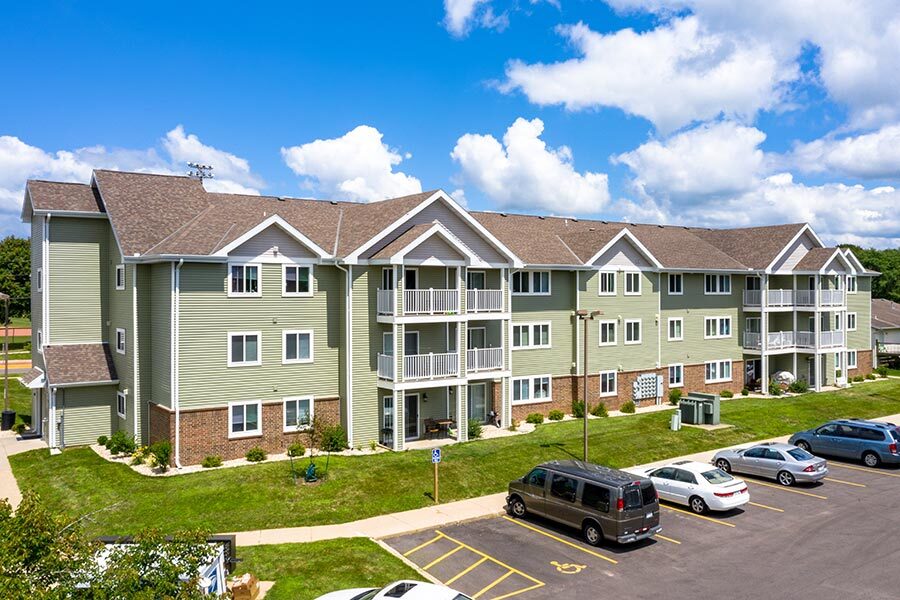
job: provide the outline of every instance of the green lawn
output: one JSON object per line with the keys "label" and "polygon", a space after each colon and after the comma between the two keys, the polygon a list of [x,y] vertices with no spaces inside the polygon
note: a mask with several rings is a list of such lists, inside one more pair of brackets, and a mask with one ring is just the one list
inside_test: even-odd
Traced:
{"label": "green lawn", "polygon": [[399,579],[421,579],[417,572],[370,540],[363,538],[351,538],[301,544],[290,544],[238,547],[238,557],[242,559],[237,568],[237,573],[251,572],[263,581],[276,581],[276,585],[265,598],[273,600],[296,600],[313,599],[329,591],[359,587],[380,587]]}
{"label": "green lawn", "polygon": [[[109,463],[87,448],[73,448],[53,457],[43,449],[9,457],[20,487],[38,491],[50,504],[74,516],[107,507],[84,523],[90,533],[109,535],[132,533],[151,526],[166,530],[201,528],[219,532],[337,523],[429,505],[432,473],[429,451],[413,451],[364,457],[331,457],[328,479],[316,486],[293,485],[286,461],[165,478],[147,478],[122,465]],[[775,399],[738,399],[722,403],[722,421],[735,427],[710,432],[694,428],[669,431],[669,411],[634,416],[590,421],[591,461],[623,467],[764,438],[787,434],[836,417],[871,417],[900,413],[900,380],[887,380],[862,384],[842,391]],[[581,457],[581,421],[541,425],[534,434],[447,446],[441,470],[441,500],[450,501],[504,491],[509,481],[524,474],[533,465],[545,460]]]}
{"label": "green lawn", "polygon": [[[25,423],[30,426],[31,422],[32,401],[31,390],[27,388],[18,381],[10,378],[9,387],[10,406],[12,410],[16,411],[16,421]],[[0,371],[0,394],[2,394],[2,371]],[[0,370],[2,370],[2,363],[0,363]],[[2,401],[2,395],[0,395],[0,401]]]}
{"label": "green lawn", "polygon": [[10,327],[21,328],[31,328],[31,322],[30,318],[26,317],[10,317]]}

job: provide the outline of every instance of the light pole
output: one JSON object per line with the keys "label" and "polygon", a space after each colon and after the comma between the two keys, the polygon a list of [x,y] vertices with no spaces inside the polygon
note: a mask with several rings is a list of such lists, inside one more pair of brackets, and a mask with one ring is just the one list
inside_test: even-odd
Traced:
{"label": "light pole", "polygon": [[11,420],[8,415],[10,412],[8,373],[9,359],[9,311],[10,295],[0,292],[0,298],[4,303],[4,341],[3,345],[4,355],[4,408],[2,422],[4,430],[10,428],[15,418],[14,413]]}
{"label": "light pole", "polygon": [[583,462],[588,463],[588,394],[587,390],[588,382],[588,321],[594,319],[595,317],[604,314],[599,310],[589,311],[585,309],[581,309],[576,311],[577,318],[583,322],[583,372],[582,376],[583,398]]}

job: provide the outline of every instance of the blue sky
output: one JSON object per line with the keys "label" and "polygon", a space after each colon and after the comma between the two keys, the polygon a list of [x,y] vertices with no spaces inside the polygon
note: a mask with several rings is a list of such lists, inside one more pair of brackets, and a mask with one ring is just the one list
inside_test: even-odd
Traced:
{"label": "blue sky", "polygon": [[0,22],[0,70],[7,92],[0,97],[0,232],[24,233],[16,217],[27,177],[86,181],[92,167],[181,173],[190,159],[214,163],[220,190],[371,201],[419,189],[444,188],[475,209],[509,210],[715,226],[741,226],[765,222],[810,221],[830,241],[850,241],[883,247],[900,245],[900,196],[892,189],[900,173],[900,90],[894,61],[900,42],[890,23],[900,22],[889,5],[863,3],[849,14],[840,2],[812,2],[742,4],[741,9],[723,10],[707,0],[514,0],[420,0],[405,2],[284,3],[259,6],[224,2],[196,8],[179,3],[89,3],[45,2],[6,4]]}

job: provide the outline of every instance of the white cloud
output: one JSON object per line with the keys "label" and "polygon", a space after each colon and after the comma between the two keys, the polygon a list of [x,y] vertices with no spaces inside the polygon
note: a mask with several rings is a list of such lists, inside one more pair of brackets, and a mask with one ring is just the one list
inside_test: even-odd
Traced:
{"label": "white cloud", "polygon": [[447,30],[456,37],[463,37],[468,34],[471,28],[476,25],[487,28],[504,30],[509,24],[507,13],[495,14],[489,0],[444,0],[445,17],[444,24]]}
{"label": "white cloud", "polygon": [[248,161],[233,154],[202,143],[195,134],[185,134],[183,127],[179,125],[172,130],[168,132],[161,143],[169,155],[173,164],[178,165],[185,165],[190,162],[212,165],[214,178],[206,181],[211,184],[215,183],[221,188],[215,191],[234,190],[241,189],[243,193],[253,193],[258,194],[258,188],[264,185],[263,181],[252,172]]}
{"label": "white cloud", "polygon": [[557,28],[578,53],[579,57],[550,64],[528,64],[514,60],[506,68],[507,80],[500,86],[503,91],[521,90],[532,102],[542,105],[562,104],[570,111],[598,107],[616,107],[628,113],[648,118],[660,131],[668,132],[695,121],[709,120],[721,115],[741,119],[751,119],[758,110],[777,107],[784,101],[785,85],[799,75],[795,65],[781,64],[771,49],[765,45],[753,43],[744,36],[719,34],[707,31],[695,16],[675,19],[643,34],[627,29],[608,34],[597,33],[582,23]]}
{"label": "white cloud", "polygon": [[452,191],[450,195],[456,202],[465,207],[469,206],[465,193],[465,189],[459,188]]}
{"label": "white cloud", "polygon": [[799,170],[812,173],[835,172],[859,178],[872,178],[895,179],[900,178],[900,124],[891,124],[883,127],[877,131],[856,136],[849,136],[840,139],[830,136],[806,143],[798,143],[784,159],[786,164],[795,166]]}
{"label": "white cloud", "polygon": [[316,181],[308,183],[320,192],[349,200],[369,202],[421,192],[422,188],[419,179],[401,172],[395,172],[394,167],[410,157],[390,148],[382,142],[383,133],[370,126],[360,125],[340,137],[331,139],[320,139],[301,145],[280,149],[286,165],[296,174]]}
{"label": "white cloud", "polygon": [[519,117],[506,131],[502,143],[492,136],[468,133],[459,138],[451,154],[452,158],[460,164],[463,179],[473,184],[502,208],[534,209],[566,214],[587,214],[599,212],[609,202],[608,179],[606,174],[589,172],[579,173],[574,168],[572,150],[565,146],[551,148],[540,138],[545,126],[540,119],[526,120]]}

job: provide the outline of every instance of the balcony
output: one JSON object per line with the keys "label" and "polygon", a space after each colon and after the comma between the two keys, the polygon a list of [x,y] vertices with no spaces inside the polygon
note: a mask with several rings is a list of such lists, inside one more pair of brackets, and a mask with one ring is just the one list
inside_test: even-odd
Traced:
{"label": "balcony", "polygon": [[[433,315],[456,314],[460,312],[460,298],[459,291],[455,289],[412,289],[403,291],[403,315]],[[397,315],[397,310],[394,301],[394,290],[377,289],[377,311],[379,315]]]}
{"label": "balcony", "polygon": [[[459,376],[459,354],[455,352],[437,353],[407,355],[403,357],[403,376],[405,380],[416,380],[450,378]],[[391,355],[378,354],[378,376],[383,379],[394,380],[394,363],[395,357]]]}
{"label": "balcony", "polygon": [[503,369],[503,348],[478,348],[476,349],[470,349],[466,351],[466,366],[467,372],[473,372],[494,371]]}
{"label": "balcony", "polygon": [[[767,291],[767,307],[774,308],[792,307],[801,308],[812,308],[816,306],[816,290],[773,289]],[[819,307],[840,307],[845,305],[845,290],[819,290]],[[743,290],[743,303],[745,307],[761,307],[762,290]]]}
{"label": "balcony", "polygon": [[[796,349],[815,349],[815,333],[810,331],[780,331],[767,333],[767,350]],[[824,331],[819,334],[819,349],[839,347],[844,346],[844,331]],[[761,350],[761,333],[745,332],[743,339],[743,347],[746,349]]]}
{"label": "balcony", "polygon": [[502,290],[498,289],[472,289],[467,291],[467,312],[474,313],[497,312],[502,312],[503,308],[503,303]]}

